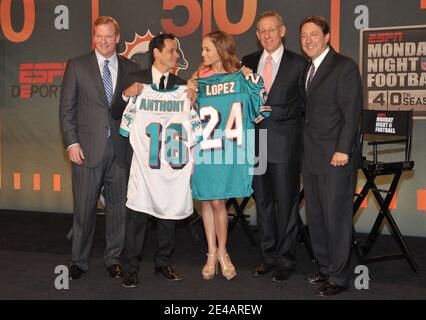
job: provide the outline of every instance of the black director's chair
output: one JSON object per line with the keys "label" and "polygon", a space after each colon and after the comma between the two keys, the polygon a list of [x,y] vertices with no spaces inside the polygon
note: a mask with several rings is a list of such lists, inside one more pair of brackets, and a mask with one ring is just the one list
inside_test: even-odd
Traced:
{"label": "black director's chair", "polygon": [[244,211],[251,197],[244,197],[240,204],[235,197],[230,199],[226,202],[226,207],[227,211],[231,206],[235,209],[235,214],[231,215],[231,220],[229,223],[229,233],[233,230],[237,223],[240,223],[250,242],[252,246],[256,246],[256,241],[254,237],[253,233],[247,221],[248,215],[244,214]]}
{"label": "black director's chair", "polygon": [[[398,227],[389,210],[390,205],[403,172],[412,170],[414,166],[414,162],[410,160],[412,132],[412,123],[413,111],[394,111],[364,110],[361,128],[362,138],[362,142],[368,138],[368,145],[373,147],[372,159],[363,158],[361,168],[367,180],[361,191],[357,196],[354,203],[354,213],[355,215],[367,195],[370,189],[380,207],[378,215],[365,243],[355,241],[354,248],[356,256],[361,263],[370,263],[405,258],[414,273],[419,274],[419,269]],[[401,252],[400,254],[385,255],[367,258],[381,231],[384,220],[386,220],[399,247]],[[378,159],[378,147],[393,145],[393,149],[386,148],[386,153],[395,153],[395,151],[400,151],[400,146],[404,145],[405,157],[399,161],[381,162]],[[376,176],[393,175],[393,179],[388,190],[379,189],[375,182]],[[396,145],[399,149],[395,150]]]}
{"label": "black director's chair", "polygon": [[[232,206],[235,210],[235,215],[232,215],[232,219],[229,226],[229,232],[235,227],[237,223],[241,223],[241,225],[247,236],[250,242],[254,246],[256,246],[256,241],[254,237],[253,233],[246,219],[248,216],[243,213],[251,197],[244,197],[240,204],[235,198],[227,200],[226,207],[228,209]],[[309,232],[307,227],[304,223],[299,214],[297,217],[297,222],[299,230],[300,242],[303,243],[310,257],[311,261],[315,260],[312,249],[309,236]],[[303,202],[304,194],[303,188],[300,192],[299,205]],[[255,200],[254,194],[252,197]]]}

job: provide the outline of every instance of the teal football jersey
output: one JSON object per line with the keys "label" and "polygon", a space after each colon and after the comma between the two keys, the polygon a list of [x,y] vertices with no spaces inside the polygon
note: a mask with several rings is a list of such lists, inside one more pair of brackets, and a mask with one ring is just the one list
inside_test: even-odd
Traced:
{"label": "teal football jersey", "polygon": [[262,76],[255,74],[250,74],[246,76],[241,71],[229,74],[217,74],[210,77],[197,79],[198,87],[197,107],[203,128],[203,139],[194,149],[194,161],[195,165],[192,180],[193,197],[199,200],[208,200],[246,197],[252,195],[252,174],[254,162],[254,125],[270,115],[271,107],[265,106],[266,96]]}

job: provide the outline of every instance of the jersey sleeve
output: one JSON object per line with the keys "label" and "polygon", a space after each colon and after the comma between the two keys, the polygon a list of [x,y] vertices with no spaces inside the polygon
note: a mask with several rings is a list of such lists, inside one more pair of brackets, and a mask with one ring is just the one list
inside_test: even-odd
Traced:
{"label": "jersey sleeve", "polygon": [[195,109],[191,107],[189,118],[190,116],[191,130],[191,141],[190,146],[192,147],[197,144],[201,141],[203,136],[202,133],[202,124],[198,113]]}
{"label": "jersey sleeve", "polygon": [[139,99],[135,99],[131,98],[128,103],[123,113],[119,131],[120,134],[125,137],[129,137],[130,130],[135,118],[137,109],[137,106],[136,101]]}
{"label": "jersey sleeve", "polygon": [[250,119],[256,124],[260,122],[264,119],[270,116],[271,112],[271,107],[266,105],[267,95],[266,90],[264,86],[263,80],[261,76],[255,73],[251,73],[245,76],[246,84],[249,96],[249,101]]}

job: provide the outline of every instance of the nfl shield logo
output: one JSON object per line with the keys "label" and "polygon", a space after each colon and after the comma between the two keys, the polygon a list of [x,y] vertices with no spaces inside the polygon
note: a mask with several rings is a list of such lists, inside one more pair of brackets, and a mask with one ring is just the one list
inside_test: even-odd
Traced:
{"label": "nfl shield logo", "polygon": [[422,57],[421,60],[421,67],[422,71],[426,71],[426,58],[424,57]]}

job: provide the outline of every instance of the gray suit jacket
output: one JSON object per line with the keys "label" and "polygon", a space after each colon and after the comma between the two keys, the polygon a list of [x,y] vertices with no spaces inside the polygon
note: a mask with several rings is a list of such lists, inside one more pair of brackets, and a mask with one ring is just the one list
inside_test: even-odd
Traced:
{"label": "gray suit jacket", "polygon": [[[111,137],[119,165],[123,167],[127,166],[126,161],[126,140],[118,134],[119,122],[111,117],[110,107],[107,101],[95,53],[93,52],[79,57],[69,59],[62,83],[62,87],[59,111],[59,115],[63,138],[65,148],[74,143],[79,143],[85,156],[85,165],[89,167],[97,167],[101,161],[103,157],[107,140],[107,136],[108,128],[111,128]],[[140,69],[137,64],[125,58],[118,56],[118,70],[116,86],[111,105],[116,100],[121,98],[121,94],[123,90],[123,81],[130,72]]]}

